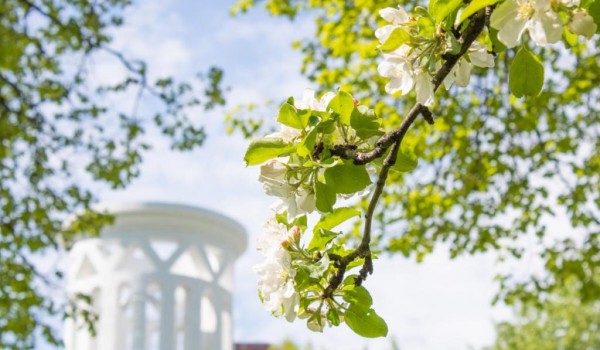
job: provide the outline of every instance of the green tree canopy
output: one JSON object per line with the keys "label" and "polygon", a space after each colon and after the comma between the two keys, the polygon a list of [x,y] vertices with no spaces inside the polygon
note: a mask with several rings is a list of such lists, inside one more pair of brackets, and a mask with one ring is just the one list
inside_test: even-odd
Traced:
{"label": "green tree canopy", "polygon": [[516,320],[509,322],[502,322],[496,325],[497,336],[494,344],[485,350],[507,350],[511,349],[534,350],[590,350],[600,348],[600,304],[597,300],[589,303],[583,303],[579,298],[577,288],[573,285],[568,285],[568,287],[554,293],[543,303],[541,308],[533,308],[529,305],[520,304],[515,310],[517,314]]}
{"label": "green tree canopy", "polygon": [[[205,138],[204,129],[190,118],[191,108],[200,106],[207,109],[224,104],[221,88],[222,72],[214,67],[202,76],[205,92],[194,91],[190,82],[178,82],[167,76],[151,81],[146,62],[128,58],[126,54],[111,48],[111,33],[124,22],[124,11],[132,2],[127,0],[93,1],[83,0],[2,0],[0,4],[0,328],[0,349],[29,349],[37,347],[35,341],[41,334],[49,343],[60,344],[60,337],[55,334],[49,315],[75,312],[65,306],[65,300],[50,296],[61,290],[59,270],[53,275],[43,274],[34,262],[57,249],[61,240],[68,246],[75,232],[97,233],[99,228],[108,219],[90,209],[96,198],[89,185],[95,181],[104,183],[113,188],[124,188],[138,175],[143,152],[151,146],[145,133],[153,128],[170,140],[174,150],[188,150],[201,145]],[[103,85],[90,79],[90,61],[99,55],[113,59],[126,73],[117,84]],[[74,212],[85,213],[69,231],[61,231],[61,225],[66,216]],[[138,105],[149,102],[156,108],[151,116]],[[130,105],[115,104],[115,97],[128,97]],[[83,315],[91,320],[92,314]]]}

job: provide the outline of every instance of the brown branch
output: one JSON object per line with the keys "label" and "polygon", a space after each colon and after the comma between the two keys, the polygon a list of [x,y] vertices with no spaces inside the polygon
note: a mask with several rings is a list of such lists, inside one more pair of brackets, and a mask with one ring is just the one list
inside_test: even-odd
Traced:
{"label": "brown branch", "polygon": [[[322,294],[323,299],[330,298],[342,282],[348,266],[353,261],[358,258],[365,258],[365,263],[355,281],[355,285],[360,285],[368,275],[373,271],[370,248],[372,220],[378,200],[382,193],[390,169],[395,163],[398,151],[405,134],[421,113],[426,121],[430,123],[431,113],[428,108],[418,102],[409,112],[398,127],[394,130],[382,136],[374,149],[368,152],[357,152],[352,145],[338,145],[330,152],[345,159],[353,159],[356,165],[366,164],[383,155],[391,145],[392,147],[384,162],[366,213],[363,236],[360,245],[348,255],[336,259],[333,264],[338,270],[330,279]],[[461,57],[465,54],[484,28],[487,19],[491,13],[491,8],[487,7],[473,16],[469,25],[459,38],[461,49],[457,54],[444,56],[445,61],[441,68],[437,71],[433,79],[434,94]]]}
{"label": "brown branch", "polygon": [[[355,165],[364,165],[382,156],[386,152],[388,148],[398,140],[402,140],[409,128],[420,114],[423,114],[426,120],[432,114],[427,108],[418,102],[408,113],[399,126],[394,130],[382,136],[378,141],[376,146],[373,150],[366,152],[351,152],[345,149],[346,145],[338,145],[336,150],[332,150],[332,154],[337,155],[345,159],[353,159]],[[466,53],[483,29],[490,11],[486,9],[479,12],[472,17],[469,27],[463,33],[459,39],[461,46],[461,50],[456,55],[444,55],[446,60],[442,66],[436,73],[433,79],[435,93],[461,57]]]}

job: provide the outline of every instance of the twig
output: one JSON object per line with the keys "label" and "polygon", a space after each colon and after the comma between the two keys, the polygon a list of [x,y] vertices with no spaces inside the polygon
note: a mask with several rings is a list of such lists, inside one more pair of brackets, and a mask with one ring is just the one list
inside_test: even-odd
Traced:
{"label": "twig", "polygon": [[[345,145],[338,146],[337,150],[332,150],[332,154],[337,155],[346,159],[353,159],[355,165],[364,165],[382,156],[395,141],[402,139],[419,114],[427,113],[429,110],[418,102],[408,113],[399,126],[394,130],[382,136],[373,150],[366,152],[351,152],[343,149]],[[486,13],[487,8],[474,15],[469,26],[463,33],[459,40],[461,44],[461,50],[456,55],[445,55],[446,60],[433,79],[435,93],[442,83],[461,57],[465,54],[485,26],[486,18],[490,15]]]}
{"label": "twig", "polygon": [[[372,220],[378,200],[382,193],[390,169],[395,163],[398,151],[405,135],[418,116],[422,114],[428,123],[432,113],[427,108],[418,102],[408,113],[398,128],[382,136],[373,150],[366,152],[358,152],[350,145],[337,145],[331,153],[346,159],[353,159],[356,165],[366,164],[383,155],[391,145],[392,147],[385,160],[367,210],[363,235],[360,245],[346,256],[336,259],[334,265],[338,270],[330,279],[322,294],[323,299],[330,298],[342,282],[348,265],[357,258],[365,258],[365,263],[355,281],[355,285],[360,285],[368,275],[373,271],[370,248]],[[469,25],[460,37],[461,49],[458,54],[445,56],[445,61],[441,68],[436,72],[433,82],[435,92],[460,59],[467,51],[482,31],[488,18],[491,14],[491,8],[487,7],[473,16]]]}

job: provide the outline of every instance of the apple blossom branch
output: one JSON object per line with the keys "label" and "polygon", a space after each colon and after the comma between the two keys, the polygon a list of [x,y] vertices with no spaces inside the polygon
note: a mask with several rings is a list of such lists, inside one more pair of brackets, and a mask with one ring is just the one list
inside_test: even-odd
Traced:
{"label": "apple blossom branch", "polygon": [[[355,165],[364,165],[384,155],[391,146],[391,150],[385,159],[366,213],[364,230],[360,245],[349,254],[343,257],[331,257],[337,270],[330,280],[322,295],[323,299],[330,298],[342,282],[348,265],[357,258],[365,258],[365,263],[361,269],[358,276],[355,280],[355,285],[360,285],[373,270],[370,247],[372,220],[377,203],[383,191],[390,168],[395,164],[398,151],[405,135],[418,116],[422,115],[429,124],[433,122],[431,111],[424,105],[417,103],[409,112],[397,128],[381,137],[373,150],[366,152],[359,152],[351,145],[339,145],[330,152],[345,159],[353,159]],[[436,73],[433,82],[435,92],[450,73],[459,60],[465,53],[483,30],[491,15],[492,7],[487,7],[472,16],[468,27],[464,30],[459,39],[461,50],[456,54],[444,56],[445,62]]]}

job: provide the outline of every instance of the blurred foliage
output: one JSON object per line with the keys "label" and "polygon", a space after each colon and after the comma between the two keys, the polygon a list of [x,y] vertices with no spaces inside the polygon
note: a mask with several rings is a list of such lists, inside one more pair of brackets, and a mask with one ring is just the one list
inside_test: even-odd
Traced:
{"label": "blurred foliage", "polygon": [[[123,53],[111,48],[112,34],[123,23],[125,10],[132,2],[128,0],[93,1],[89,0],[2,0],[0,6],[0,349],[31,349],[36,347],[36,339],[44,338],[46,342],[57,345],[62,342],[51,325],[64,314],[74,315],[75,310],[68,306],[64,296],[60,297],[62,275],[51,262],[61,242],[67,246],[71,244],[76,233],[97,234],[100,226],[111,218],[94,212],[91,207],[96,198],[90,187],[96,181],[116,189],[126,187],[138,174],[144,151],[150,147],[149,137],[144,135],[153,128],[163,134],[177,150],[189,150],[201,145],[205,138],[204,128],[192,118],[192,108],[200,106],[207,109],[225,104],[221,86],[223,72],[215,67],[199,78],[206,88],[203,94],[195,90],[191,82],[178,82],[170,76],[150,81],[146,62],[130,59]],[[106,85],[93,80],[91,65],[93,59],[104,59],[125,74],[107,79],[118,82]],[[70,213],[82,213],[81,217],[61,233],[61,224]],[[151,106],[155,114],[148,116],[142,104]],[[94,320],[91,314],[83,312],[82,316],[88,320]]]}
{"label": "blurred foliage", "polygon": [[[497,48],[496,68],[486,70],[474,70],[469,87],[440,91],[432,111],[436,120],[433,127],[420,120],[408,133],[405,142],[414,146],[420,163],[416,172],[391,176],[379,209],[379,249],[421,261],[437,247],[447,247],[453,257],[490,251],[514,263],[526,255],[540,259],[544,272],[517,278],[511,269],[499,276],[500,285],[497,298],[510,304],[518,300],[541,300],[572,277],[580,283],[579,296],[585,301],[600,299],[600,149],[600,56],[597,34],[588,46],[582,41],[573,40],[569,52],[559,43],[534,52],[546,62],[547,76],[543,92],[535,98],[517,99],[508,92],[508,67],[516,51]],[[303,20],[314,19],[316,31],[313,35],[293,44],[304,56],[301,72],[323,92],[340,88],[358,98],[362,104],[375,107],[376,112],[383,117],[386,130],[394,129],[414,103],[414,94],[403,97],[385,95],[383,78],[379,77],[376,68],[380,59],[373,31],[384,22],[378,16],[378,9],[399,5],[409,9],[424,3],[417,1],[341,0],[241,0],[232,9],[233,14],[245,12],[258,5],[264,6],[271,15]],[[566,231],[556,229],[550,234],[548,224],[558,220],[566,227]],[[261,133],[260,128],[254,128],[255,132],[252,136]]]}
{"label": "blurred foliage", "polygon": [[549,299],[545,301],[542,309],[521,306],[515,309],[518,315],[515,321],[496,324],[497,337],[493,345],[484,350],[510,350],[514,349],[527,350],[589,350],[600,349],[600,302],[596,301],[588,303],[583,303],[579,300],[576,289],[572,284],[567,291],[563,290],[559,293],[553,294]]}

